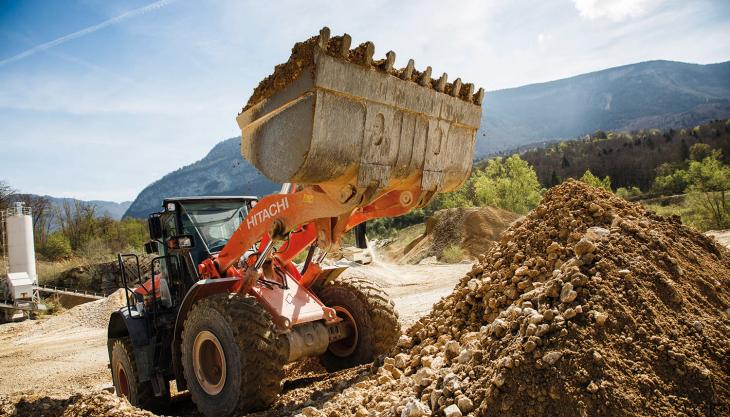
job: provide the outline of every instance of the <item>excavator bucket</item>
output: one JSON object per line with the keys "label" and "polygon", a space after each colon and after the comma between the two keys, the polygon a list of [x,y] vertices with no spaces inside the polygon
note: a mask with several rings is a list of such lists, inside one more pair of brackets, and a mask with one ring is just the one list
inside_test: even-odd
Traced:
{"label": "excavator bucket", "polygon": [[471,169],[476,133],[480,123],[483,88],[476,93],[472,84],[462,84],[460,78],[448,83],[446,74],[433,79],[430,66],[421,72],[416,70],[412,59],[402,70],[393,68],[396,53],[388,52],[383,60],[373,60],[374,45],[369,41],[350,50],[351,37],[347,34],[330,38],[329,29],[323,28],[318,35],[294,46],[290,60],[276,67],[275,72],[262,81],[237,119],[242,132],[242,155],[272,181],[338,186],[348,184],[356,188],[374,187],[381,190],[415,184],[429,195],[456,189],[468,178]]}

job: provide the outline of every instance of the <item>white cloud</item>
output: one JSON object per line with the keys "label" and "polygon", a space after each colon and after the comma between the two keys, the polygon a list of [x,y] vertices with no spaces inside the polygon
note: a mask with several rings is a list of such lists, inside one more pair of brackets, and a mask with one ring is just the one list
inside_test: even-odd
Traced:
{"label": "white cloud", "polygon": [[657,5],[661,0],[573,0],[575,7],[579,12],[581,17],[592,20],[596,19],[605,18],[616,22],[624,20],[628,18],[635,18],[644,14]]}
{"label": "white cloud", "polygon": [[36,53],[47,50],[75,39],[86,36],[104,28],[120,23],[127,19],[153,11],[165,6],[174,0],[159,0],[152,4],[129,11],[122,14],[106,20],[100,23],[55,39],[51,41],[38,45],[13,56],[0,60],[0,67],[23,59]]}

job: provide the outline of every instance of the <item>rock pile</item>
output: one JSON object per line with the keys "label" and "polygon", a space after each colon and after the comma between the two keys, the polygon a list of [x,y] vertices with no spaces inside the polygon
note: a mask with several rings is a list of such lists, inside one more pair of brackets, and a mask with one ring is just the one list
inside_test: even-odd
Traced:
{"label": "rock pile", "polygon": [[450,417],[473,415],[559,416],[668,415],[706,416],[730,414],[730,264],[729,252],[713,240],[682,225],[678,217],[662,217],[608,193],[576,181],[568,181],[548,191],[541,205],[502,234],[501,241],[485,253],[450,295],[434,306],[433,312],[416,323],[399,342],[399,350],[386,359],[371,378],[350,387],[308,415],[404,416],[443,415]]}
{"label": "rock pile", "polygon": [[64,399],[55,399],[47,397],[24,397],[12,402],[0,397],[0,415],[15,416],[75,417],[155,417],[152,413],[134,407],[127,400],[105,391],[92,394],[77,395]]}

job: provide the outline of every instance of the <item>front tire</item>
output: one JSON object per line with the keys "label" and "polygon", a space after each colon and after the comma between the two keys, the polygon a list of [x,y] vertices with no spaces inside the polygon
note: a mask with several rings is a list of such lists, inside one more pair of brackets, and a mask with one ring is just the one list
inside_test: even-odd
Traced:
{"label": "front tire", "polygon": [[330,372],[339,370],[370,362],[377,356],[388,352],[395,346],[401,334],[401,330],[394,304],[383,288],[349,271],[325,285],[317,294],[321,301],[328,307],[334,308],[339,316],[350,325],[350,337],[340,341],[332,343],[324,354],[320,356],[320,362]]}
{"label": "front tire", "polygon": [[150,381],[140,382],[134,355],[133,347],[128,337],[111,340],[111,350],[110,365],[112,373],[112,379],[116,394],[121,397],[126,397],[129,402],[133,405],[144,409],[159,410],[167,404],[168,396],[156,398]]}
{"label": "front tire", "polygon": [[207,416],[229,416],[237,411],[244,412],[264,409],[275,401],[280,393],[285,359],[279,345],[278,338],[270,315],[254,298],[242,295],[219,294],[202,299],[194,305],[185,321],[182,337],[182,360],[185,378],[193,400],[201,412]]}

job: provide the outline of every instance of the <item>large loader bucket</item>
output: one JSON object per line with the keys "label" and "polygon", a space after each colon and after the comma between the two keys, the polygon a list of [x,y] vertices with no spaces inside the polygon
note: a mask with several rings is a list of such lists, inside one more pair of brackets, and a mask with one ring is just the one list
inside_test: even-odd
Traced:
{"label": "large loader bucket", "polygon": [[398,70],[392,67],[396,55],[390,51],[384,60],[372,61],[374,46],[369,41],[350,51],[349,35],[331,38],[326,27],[318,36],[296,45],[289,61],[277,67],[275,72],[261,83],[237,120],[242,132],[242,154],[271,181],[310,184],[349,184],[360,189],[374,186],[379,189],[393,188],[406,184],[414,184],[430,194],[454,190],[468,178],[471,169],[476,132],[480,123],[483,89],[474,94],[473,85],[463,84],[458,80],[448,84],[446,73],[440,79],[432,79],[430,66],[423,72],[415,71],[412,59],[406,68]]}

